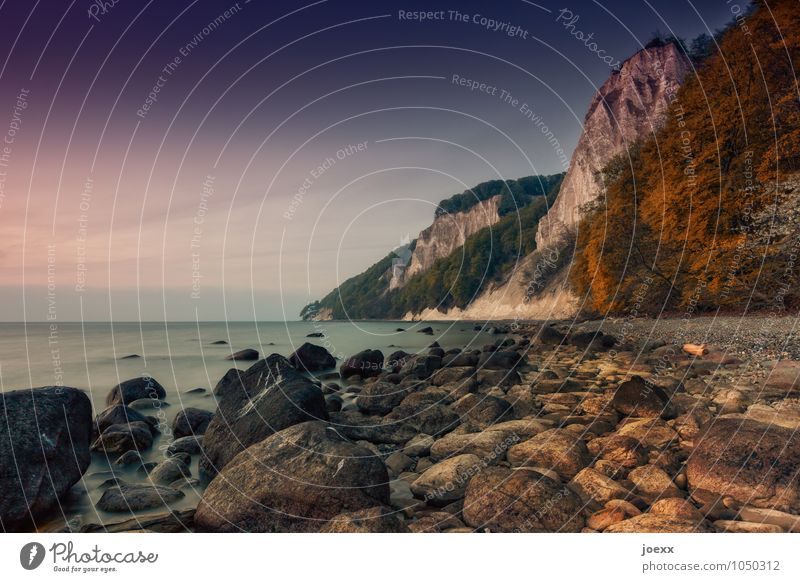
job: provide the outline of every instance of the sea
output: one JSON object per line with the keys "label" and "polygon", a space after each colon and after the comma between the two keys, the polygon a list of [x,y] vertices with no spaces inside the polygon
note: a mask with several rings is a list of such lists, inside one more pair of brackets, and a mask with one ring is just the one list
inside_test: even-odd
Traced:
{"label": "sea", "polygon": [[[306,341],[323,346],[340,361],[366,348],[383,350],[385,356],[398,349],[411,353],[423,351],[435,340],[443,347],[478,348],[494,340],[487,326],[476,326],[475,322],[338,321],[324,322],[74,322],[0,323],[0,391],[59,385],[78,388],[90,395],[95,415],[104,409],[107,394],[119,382],[142,375],[152,376],[165,388],[167,395],[157,411],[139,410],[144,414],[153,414],[170,426],[176,414],[185,406],[215,411],[216,403],[212,391],[219,379],[232,367],[245,369],[254,362],[233,362],[225,360],[226,356],[246,348],[257,349],[262,357],[275,353],[288,356]],[[41,529],[56,529],[66,522],[74,530],[86,524],[114,523],[130,518],[132,514],[110,514],[97,509],[96,503],[112,478],[120,478],[129,483],[146,482],[146,473],[136,466],[120,468],[100,453],[92,453],[92,462],[84,477],[62,501]],[[195,507],[204,488],[202,482],[183,489],[186,496],[169,508],[180,509]],[[158,462],[164,458],[167,434],[156,437],[152,448],[142,454],[144,462]],[[164,513],[167,507],[136,513],[139,516]],[[197,456],[193,456],[192,469],[193,477],[198,477]],[[429,325],[434,330],[432,335],[418,332]],[[322,333],[322,337],[307,336]]]}

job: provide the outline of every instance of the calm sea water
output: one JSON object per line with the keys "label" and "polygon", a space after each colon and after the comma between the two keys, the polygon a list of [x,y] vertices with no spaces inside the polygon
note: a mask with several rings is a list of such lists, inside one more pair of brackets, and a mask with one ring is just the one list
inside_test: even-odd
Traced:
{"label": "calm sea water", "polygon": [[[480,346],[494,339],[488,333],[473,331],[474,323],[457,322],[410,323],[408,322],[267,322],[83,323],[27,323],[0,323],[0,391],[59,384],[84,389],[90,396],[96,413],[105,408],[105,399],[111,388],[120,382],[146,373],[160,382],[167,392],[166,404],[158,413],[169,426],[180,408],[190,406],[211,410],[217,408],[211,390],[230,367],[247,368],[252,362],[229,362],[224,357],[244,348],[256,348],[262,356],[277,353],[287,356],[306,341],[325,346],[339,361],[365,348],[381,349],[386,355],[399,348],[411,353],[425,349],[434,339],[444,347]],[[109,464],[104,455],[93,453],[92,463],[82,482],[77,485],[53,517],[55,521],[66,519],[88,523],[111,523],[131,516],[123,514],[106,514],[93,507],[102,493],[99,484],[113,476],[132,482],[142,482],[146,476],[135,467],[121,468]],[[186,498],[170,507],[179,508],[194,507],[202,491],[198,488],[185,490]],[[156,462],[163,458],[161,435],[143,458]],[[433,336],[415,332],[429,325],[435,330]],[[188,394],[189,389],[204,387],[206,394]],[[313,332],[323,332],[323,338],[306,338]],[[192,468],[193,476],[198,476],[196,457]],[[140,513],[149,514],[164,512],[162,508]],[[228,344],[215,345],[220,339]]]}

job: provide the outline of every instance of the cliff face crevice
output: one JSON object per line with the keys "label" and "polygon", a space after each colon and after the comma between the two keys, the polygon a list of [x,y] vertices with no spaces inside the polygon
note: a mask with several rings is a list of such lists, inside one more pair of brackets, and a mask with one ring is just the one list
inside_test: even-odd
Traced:
{"label": "cliff face crevice", "polygon": [[401,288],[412,277],[428,270],[437,260],[448,256],[464,245],[467,238],[473,234],[500,221],[499,206],[503,196],[498,195],[478,203],[467,211],[438,216],[429,227],[420,232],[415,247],[407,267],[399,264],[394,266],[389,289]]}
{"label": "cliff face crevice", "polygon": [[638,141],[650,136],[663,124],[670,102],[692,65],[673,42],[665,45],[642,49],[622,64],[619,72],[614,72],[593,97],[584,121],[583,131],[572,157],[569,168],[554,205],[540,223],[536,239],[538,248],[557,244],[566,230],[574,230],[580,219],[581,208],[598,197],[604,190],[598,174],[610,160]]}

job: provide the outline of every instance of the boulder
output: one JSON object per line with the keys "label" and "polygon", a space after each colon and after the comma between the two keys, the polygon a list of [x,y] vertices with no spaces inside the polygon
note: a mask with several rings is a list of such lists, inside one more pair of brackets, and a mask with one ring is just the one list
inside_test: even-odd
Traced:
{"label": "boulder", "polygon": [[584,525],[583,504],[578,496],[567,487],[535,471],[520,469],[516,470],[499,467],[490,467],[473,477],[467,486],[463,511],[464,521],[472,527],[497,532],[519,532],[528,533],[551,532],[580,532]]}
{"label": "boulder", "polygon": [[107,408],[101,412],[95,417],[94,428],[97,434],[104,432],[108,427],[118,424],[126,424],[130,422],[139,422],[148,423],[147,417],[125,405],[121,404],[117,404]]}
{"label": "boulder", "polygon": [[37,388],[0,393],[0,529],[12,531],[38,519],[55,505],[59,499],[78,481],[89,466],[91,457],[89,448],[92,431],[92,409],[88,396],[78,389],[58,386]]}
{"label": "boulder", "polygon": [[112,406],[118,404],[129,404],[136,400],[145,399],[159,400],[166,397],[166,390],[153,377],[144,376],[143,377],[135,378],[124,381],[113,388],[108,395],[106,401],[107,406]]}
{"label": "boulder", "polygon": [[686,465],[686,472],[690,490],[703,489],[724,496],[730,496],[742,503],[761,508],[800,513],[800,480],[797,476],[800,469],[800,434],[790,429],[760,423],[755,421],[721,418],[704,427],[703,433],[696,441],[695,447]]}
{"label": "boulder", "polygon": [[133,422],[126,424],[110,425],[91,445],[92,450],[109,454],[120,454],[132,450],[139,451],[143,451],[150,448],[153,442],[153,436],[149,427],[146,423],[140,422]]}
{"label": "boulder", "polygon": [[635,376],[630,380],[622,383],[615,392],[611,403],[613,408],[623,415],[644,418],[662,418],[667,419],[675,416],[674,410],[666,393],[659,387],[654,384],[649,384],[639,376]]}
{"label": "boulder", "polygon": [[336,361],[326,348],[306,342],[299,347],[289,358],[289,363],[298,370],[303,371],[313,372],[336,368]]}
{"label": "boulder", "polygon": [[387,471],[382,461],[367,449],[349,441],[327,423],[315,421],[295,425],[269,437],[236,456],[208,486],[198,506],[195,519],[198,531],[225,532],[318,532],[342,513],[358,511],[389,504],[390,498]]}
{"label": "boulder", "polygon": [[588,450],[594,455],[602,459],[616,463],[626,468],[632,468],[646,464],[648,460],[647,450],[643,447],[639,441],[630,437],[613,434],[607,437],[599,437],[590,441],[587,445]]}
{"label": "boulder", "polygon": [[711,531],[710,528],[703,523],[698,523],[690,520],[675,518],[667,516],[645,513],[612,525],[605,529],[605,533],[702,533]]}
{"label": "boulder", "polygon": [[460,352],[460,353],[444,355],[442,365],[445,367],[459,367],[474,368],[479,363],[479,355],[469,352]]}
{"label": "boulder", "polygon": [[372,507],[372,508],[339,514],[320,529],[320,533],[409,533],[409,529],[396,513],[385,507]]}
{"label": "boulder", "polygon": [[550,429],[510,448],[507,453],[507,459],[514,466],[526,466],[541,467],[554,470],[560,475],[568,479],[575,477],[579,472],[591,463],[592,458],[583,441],[573,433],[565,429]]}
{"label": "boulder", "polygon": [[356,399],[356,404],[361,411],[368,414],[379,414],[383,415],[392,411],[396,406],[400,404],[409,393],[408,388],[398,385],[378,381],[367,385]]}
{"label": "boulder", "polygon": [[682,497],[683,494],[674,483],[667,473],[660,468],[654,465],[646,465],[633,469],[628,476],[629,480],[635,484],[637,493],[646,499],[651,500],[672,497]]}
{"label": "boulder", "polygon": [[363,378],[374,377],[380,375],[383,367],[384,359],[383,353],[378,350],[364,350],[344,360],[340,368],[340,376],[345,379],[357,375]]}
{"label": "boulder", "polygon": [[176,439],[188,436],[196,436],[203,435],[206,431],[209,424],[214,416],[213,412],[192,407],[187,407],[177,413],[173,421],[172,428],[173,435]]}
{"label": "boulder", "polygon": [[200,454],[202,451],[203,436],[187,436],[176,439],[169,444],[166,453],[169,456],[180,454],[187,454],[191,455]]}
{"label": "boulder", "polygon": [[214,390],[219,406],[205,433],[203,441],[204,454],[201,460],[201,469],[212,476],[244,449],[283,429],[302,422],[317,419],[328,420],[328,415],[321,389],[288,363],[287,359],[277,354],[273,354],[244,371],[232,369],[220,381]]}
{"label": "boulder", "polygon": [[493,464],[505,459],[507,448],[520,441],[518,437],[498,431],[487,430],[478,433],[470,434],[449,434],[435,442],[430,449],[430,455],[433,460],[437,460],[462,454],[472,454],[489,464]]}
{"label": "boulder", "polygon": [[560,345],[566,340],[565,335],[553,327],[548,325],[546,325],[541,327],[541,328],[536,336],[540,343],[547,345]]}
{"label": "boulder", "polygon": [[418,355],[412,357],[406,361],[400,373],[419,380],[423,380],[428,378],[437,370],[442,366],[442,357],[437,355]]}
{"label": "boulder", "polygon": [[511,370],[520,364],[522,360],[521,353],[514,351],[494,351],[490,352],[483,352],[478,363],[478,368],[489,370]]}
{"label": "boulder", "polygon": [[177,457],[170,457],[160,462],[149,474],[149,478],[153,483],[160,484],[169,484],[183,477],[191,477],[191,472],[189,467],[184,461]]}
{"label": "boulder", "polygon": [[230,361],[251,361],[258,360],[259,356],[259,352],[257,350],[248,348],[249,349],[243,349],[228,355],[223,359]]}
{"label": "boulder", "polygon": [[123,483],[106,489],[97,503],[97,509],[109,512],[133,512],[161,507],[166,507],[171,503],[185,497],[184,493],[170,487],[155,485],[135,485]]}
{"label": "boulder", "polygon": [[395,373],[399,373],[408,360],[412,355],[402,350],[398,350],[389,355],[386,361],[386,366],[391,372]]}
{"label": "boulder", "polygon": [[437,437],[441,436],[455,429],[460,423],[459,414],[450,407],[443,404],[423,402],[418,404],[407,403],[404,401],[385,417],[386,423],[402,424],[412,428],[414,432],[427,434]]}
{"label": "boulder", "polygon": [[513,419],[513,406],[507,401],[501,398],[487,395],[481,396],[474,394],[466,394],[451,406],[461,417],[464,420],[468,420],[476,424],[481,427],[488,427],[499,422]]}
{"label": "boulder", "polygon": [[595,469],[588,467],[581,470],[570,482],[571,489],[576,492],[585,503],[591,500],[603,505],[614,499],[625,499],[630,496],[630,492],[618,483]]}
{"label": "boulder", "polygon": [[413,427],[403,422],[389,422],[374,416],[370,417],[355,411],[331,413],[330,418],[331,425],[341,434],[354,441],[366,441],[372,443],[400,445],[407,442],[419,432]]}
{"label": "boulder", "polygon": [[440,386],[453,383],[459,383],[467,381],[473,377],[475,373],[475,368],[467,366],[468,367],[449,367],[440,369],[435,372],[431,379],[431,383],[436,386]]}
{"label": "boulder", "polygon": [[411,488],[415,496],[423,499],[430,504],[444,504],[463,498],[469,480],[483,468],[483,464],[477,456],[470,454],[463,454],[445,460],[433,465],[411,484]]}

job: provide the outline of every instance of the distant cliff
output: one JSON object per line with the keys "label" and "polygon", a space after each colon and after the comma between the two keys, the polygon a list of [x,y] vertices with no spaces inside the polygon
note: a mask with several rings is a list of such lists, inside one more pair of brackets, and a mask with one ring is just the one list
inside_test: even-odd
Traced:
{"label": "distant cliff", "polygon": [[485,182],[439,203],[433,222],[411,243],[397,249],[363,272],[345,281],[322,299],[306,306],[301,313],[303,319],[339,319],[400,318],[406,314],[437,306],[445,308],[465,308],[487,282],[501,279],[521,253],[526,254],[533,248],[536,225],[554,199],[564,174],[550,176],[530,176],[515,180],[496,180]]}
{"label": "distant cliff", "polygon": [[675,43],[642,49],[624,62],[618,72],[614,72],[593,97],[584,121],[583,132],[574,151],[569,168],[555,203],[541,224],[537,236],[537,247],[542,247],[557,243],[566,230],[574,229],[580,218],[580,210],[587,203],[595,199],[603,190],[598,174],[613,157],[640,140],[652,136],[663,123],[667,107],[691,66],[690,62]]}

